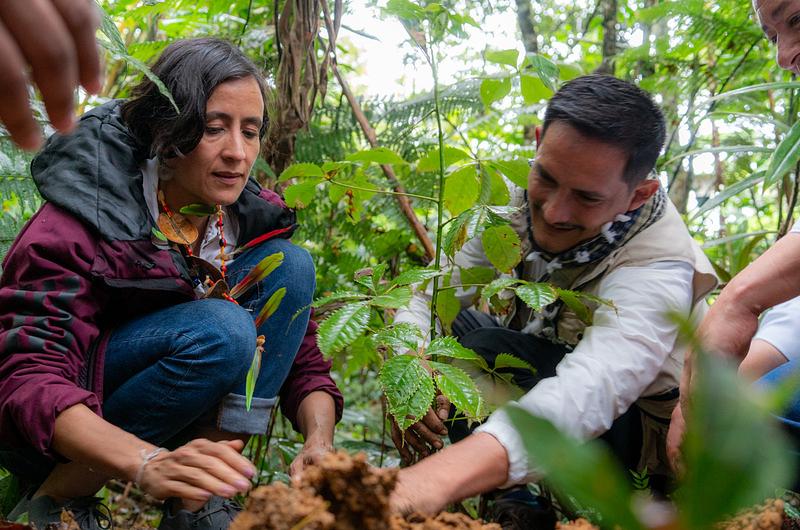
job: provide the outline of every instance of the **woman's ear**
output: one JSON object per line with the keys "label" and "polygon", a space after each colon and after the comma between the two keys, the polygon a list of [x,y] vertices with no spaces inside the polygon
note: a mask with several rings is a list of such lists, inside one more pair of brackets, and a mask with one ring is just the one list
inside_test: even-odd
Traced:
{"label": "woman's ear", "polygon": [[631,211],[637,209],[647,202],[656,192],[660,185],[658,180],[652,179],[646,179],[642,181],[635,187],[633,196],[629,205],[627,211]]}

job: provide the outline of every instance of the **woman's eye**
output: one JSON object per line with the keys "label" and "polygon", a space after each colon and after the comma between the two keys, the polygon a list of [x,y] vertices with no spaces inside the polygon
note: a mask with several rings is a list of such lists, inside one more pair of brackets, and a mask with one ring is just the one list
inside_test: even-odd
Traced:
{"label": "woman's eye", "polygon": [[206,134],[214,135],[220,133],[224,130],[220,127],[213,127],[207,126],[205,129]]}

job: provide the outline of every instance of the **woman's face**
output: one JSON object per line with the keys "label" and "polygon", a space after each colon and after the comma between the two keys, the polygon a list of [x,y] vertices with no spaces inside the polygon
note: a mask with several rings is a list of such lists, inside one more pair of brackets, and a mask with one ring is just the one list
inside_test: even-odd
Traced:
{"label": "woman's face", "polygon": [[260,149],[259,132],[263,121],[264,104],[259,85],[253,77],[225,81],[216,87],[207,101],[205,131],[199,143],[189,154],[168,160],[168,165],[172,172],[172,178],[161,183],[167,202],[174,208],[179,208],[188,204],[227,205],[234,203],[242,192]]}
{"label": "woman's face", "polygon": [[800,74],[800,0],[754,0],[754,5],[758,19],[765,34],[777,47],[777,61],[780,67]]}

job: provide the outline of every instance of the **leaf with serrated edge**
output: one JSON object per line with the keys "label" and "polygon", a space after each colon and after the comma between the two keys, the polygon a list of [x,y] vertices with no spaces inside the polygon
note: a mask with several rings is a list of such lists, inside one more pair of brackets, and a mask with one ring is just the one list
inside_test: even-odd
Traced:
{"label": "leaf with serrated edge", "polygon": [[516,295],[527,305],[534,310],[538,310],[548,305],[557,299],[556,293],[554,289],[551,285],[544,283],[529,283],[527,282],[520,285],[515,288]]}
{"label": "leaf with serrated edge", "polygon": [[536,374],[536,370],[531,364],[524,360],[511,354],[505,353],[500,353],[495,357],[494,364],[494,369],[497,370],[501,368],[516,368],[530,371],[532,374]]}
{"label": "leaf with serrated edge", "polygon": [[521,244],[519,237],[515,231],[508,225],[489,227],[482,234],[481,239],[486,256],[495,267],[502,272],[509,272],[520,262],[521,258],[520,250]]}
{"label": "leaf with serrated edge", "polygon": [[386,397],[390,412],[395,418],[401,430],[406,429],[425,415],[431,406],[435,393],[434,383],[427,370],[423,367],[419,358],[412,355],[398,355],[388,360],[382,367],[379,373],[379,381]]}
{"label": "leaf with serrated edge", "polygon": [[458,315],[462,308],[460,302],[456,296],[455,289],[445,289],[439,291],[436,298],[436,313],[441,323],[449,334],[451,330],[451,326]]}
{"label": "leaf with serrated edge", "polygon": [[419,283],[429,279],[433,278],[442,274],[441,272],[433,269],[419,268],[415,268],[406,270],[391,281],[391,286],[409,285]]}
{"label": "leaf with serrated edge", "polygon": [[238,283],[230,290],[230,296],[235,299],[246,292],[255,285],[264,279],[275,270],[283,263],[284,257],[283,252],[277,252],[264,258]]}
{"label": "leaf with serrated edge", "polygon": [[284,170],[279,177],[278,181],[283,182],[292,178],[317,177],[323,177],[324,175],[323,171],[318,165],[310,163],[299,163],[291,165]]}
{"label": "leaf with serrated edge", "polygon": [[281,287],[274,292],[267,301],[255,320],[255,324],[256,328],[260,327],[266,320],[274,314],[277,310],[287,291],[286,287]]}
{"label": "leaf with serrated edge", "polygon": [[441,357],[452,358],[474,362],[486,370],[488,367],[484,358],[476,353],[472,350],[463,346],[453,337],[439,337],[431,342],[425,352],[426,356],[435,359]]}
{"label": "leaf with serrated edge", "polygon": [[311,307],[318,308],[325,306],[334,302],[360,300],[366,298],[366,295],[360,293],[348,291],[338,291],[320,298],[314,301]]}
{"label": "leaf with serrated edge", "polygon": [[396,323],[380,330],[371,336],[372,343],[377,347],[383,345],[390,347],[397,353],[404,353],[409,350],[416,350],[420,339],[422,338],[422,332],[417,326],[404,322],[402,323]]}
{"label": "leaf with serrated edge", "polygon": [[580,299],[574,291],[558,290],[558,296],[570,310],[572,310],[581,321],[590,326],[592,322],[592,316],[588,308]]}
{"label": "leaf with serrated edge", "polygon": [[460,168],[448,176],[445,182],[444,197],[445,205],[452,215],[457,215],[465,211],[474,205],[478,201],[480,190],[480,182],[476,168],[473,164]]}
{"label": "leaf with serrated edge", "polygon": [[411,288],[406,286],[407,287],[398,287],[386,293],[377,296],[373,298],[371,304],[376,307],[396,309],[407,307],[411,300],[412,296]]}
{"label": "leaf with serrated edge", "polygon": [[487,300],[493,296],[497,295],[504,290],[512,287],[522,281],[514,278],[506,277],[501,277],[491,282],[483,288],[482,294],[482,298]]}
{"label": "leaf with serrated edge", "polygon": [[370,309],[366,302],[356,302],[344,306],[334,312],[324,321],[320,325],[318,329],[318,345],[321,351],[326,357],[330,357],[350,344],[363,333],[369,323]]}
{"label": "leaf with serrated edge", "polygon": [[483,405],[483,399],[473,379],[462,369],[449,364],[431,361],[430,366],[434,371],[434,376],[439,390],[458,410],[469,418],[478,418],[482,415]]}

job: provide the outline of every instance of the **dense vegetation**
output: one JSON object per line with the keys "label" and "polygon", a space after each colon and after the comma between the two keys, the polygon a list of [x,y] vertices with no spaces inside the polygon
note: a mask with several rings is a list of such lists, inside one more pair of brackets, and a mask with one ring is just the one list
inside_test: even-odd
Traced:
{"label": "dense vegetation", "polygon": [[[104,0],[105,22],[98,37],[106,54],[106,81],[101,97],[79,97],[82,111],[109,98],[125,97],[148,63],[173,39],[205,35],[222,36],[237,42],[263,68],[274,88],[271,132],[256,175],[264,185],[280,190],[297,210],[301,228],[295,238],[316,256],[319,318],[330,316],[320,342],[324,352],[334,357],[336,375],[348,402],[336,439],[341,448],[366,451],[374,465],[396,464],[396,453],[389,450],[380,386],[394,377],[375,377],[384,362],[394,370],[407,370],[409,361],[391,355],[417,340],[408,329],[388,327],[394,310],[408,301],[412,281],[434,281],[438,315],[446,329],[457,308],[450,279],[433,274],[442,252],[446,260],[468,236],[481,234],[497,269],[509,270],[518,260],[511,231],[497,215],[509,199],[508,182],[524,186],[528,159],[534,154],[533,129],[540,120],[545,102],[559,83],[586,72],[603,71],[635,82],[656,95],[669,119],[668,145],[658,165],[660,179],[725,282],[791,227],[798,196],[800,127],[796,126],[798,84],[775,66],[771,48],[750,15],[749,2],[689,0],[504,1],[444,0],[440,1],[372,0],[387,21],[401,20],[408,32],[407,59],[430,75],[434,89],[397,100],[369,95],[369,73],[357,70],[359,51],[348,38],[355,30],[380,36],[380,28],[363,27],[359,11],[345,1],[291,0]],[[2,136],[0,140],[0,256],[39,202],[26,169],[30,159]],[[415,372],[428,382],[417,389],[417,415],[437,386],[474,417],[487,413],[467,377],[442,362],[435,381],[419,366]],[[252,452],[263,463],[264,481],[283,477],[299,442],[280,418],[267,449],[263,439],[253,443]],[[518,25],[501,30],[518,36],[515,49],[474,49],[471,37],[489,31],[481,21],[503,14]],[[578,308],[583,301],[544,286],[516,284],[517,293],[533,305],[546,303],[558,295]],[[466,283],[491,284],[482,294],[488,303],[503,286],[488,270],[474,270]],[[470,357],[447,339],[438,341],[435,352],[439,357]],[[457,76],[439,77],[438,66],[444,60],[462,65]],[[353,94],[350,83],[367,85],[366,92]],[[398,406],[390,390],[388,406]]]}

